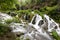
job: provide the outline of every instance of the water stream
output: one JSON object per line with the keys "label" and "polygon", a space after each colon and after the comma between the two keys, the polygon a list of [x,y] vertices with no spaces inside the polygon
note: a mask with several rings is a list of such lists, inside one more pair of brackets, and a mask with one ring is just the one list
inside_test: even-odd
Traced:
{"label": "water stream", "polygon": [[[50,32],[49,33],[53,31],[51,30],[57,30],[55,31],[59,34],[57,35],[60,35],[60,31],[59,24],[57,23],[51,18],[47,15],[45,13],[44,18],[44,20],[40,15],[36,14],[35,14],[32,19],[30,23],[26,24],[27,23],[11,23],[10,26],[12,28],[12,32],[15,32],[13,33],[18,34],[23,33],[25,35],[23,35],[19,38],[23,37],[23,40],[26,40],[24,39],[29,38],[31,40],[53,40],[53,38],[46,32]],[[0,20],[6,20],[11,18],[12,20],[12,17],[6,14],[0,13]],[[45,27],[46,29],[47,30],[44,29]],[[21,21],[23,21],[22,19]]]}

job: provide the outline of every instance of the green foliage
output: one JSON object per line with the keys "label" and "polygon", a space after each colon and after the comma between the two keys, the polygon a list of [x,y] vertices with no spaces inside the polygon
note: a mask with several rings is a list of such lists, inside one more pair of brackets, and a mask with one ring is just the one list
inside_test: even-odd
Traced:
{"label": "green foliage", "polygon": [[13,22],[18,23],[20,23],[21,22],[19,17],[13,17],[12,19],[8,19],[4,21],[8,24],[9,24]]}
{"label": "green foliage", "polygon": [[23,13],[28,14],[32,11],[29,9],[27,10],[23,10],[15,11],[18,13]]}
{"label": "green foliage", "polygon": [[18,4],[18,0],[0,0],[0,10],[7,11],[5,10],[9,10],[17,7],[14,6],[16,5],[14,4]]}
{"label": "green foliage", "polygon": [[57,22],[60,23],[60,13],[59,13],[55,10],[54,10],[50,12],[49,11],[48,15]]}
{"label": "green foliage", "polygon": [[55,5],[57,6],[53,6],[52,8],[47,8],[49,9],[47,14],[53,19],[57,22],[60,23],[59,19],[60,21],[60,13],[57,12],[59,11],[57,11],[59,7],[60,6]]}
{"label": "green foliage", "polygon": [[46,13],[41,12],[38,10],[34,10],[34,13],[38,14],[43,17],[43,15]]}
{"label": "green foliage", "polygon": [[13,22],[13,19],[9,19],[5,20],[6,23],[9,24]]}
{"label": "green foliage", "polygon": [[53,31],[52,34],[53,38],[57,40],[60,40],[60,35],[59,37],[56,31]]}
{"label": "green foliage", "polygon": [[27,14],[31,14],[31,10],[21,10],[14,12],[17,13],[17,14],[20,18],[21,16]]}
{"label": "green foliage", "polygon": [[20,37],[17,37],[16,40],[20,40]]}
{"label": "green foliage", "polygon": [[20,23],[21,22],[19,18],[20,17],[13,17],[13,22],[18,23]]}
{"label": "green foliage", "polygon": [[56,5],[52,7],[46,6],[40,9],[40,13],[43,14],[47,14],[48,15],[57,22],[60,23],[60,14],[57,10],[59,9],[59,5]]}
{"label": "green foliage", "polygon": [[7,24],[0,23],[0,36],[4,35],[5,34],[11,30],[8,26]]}

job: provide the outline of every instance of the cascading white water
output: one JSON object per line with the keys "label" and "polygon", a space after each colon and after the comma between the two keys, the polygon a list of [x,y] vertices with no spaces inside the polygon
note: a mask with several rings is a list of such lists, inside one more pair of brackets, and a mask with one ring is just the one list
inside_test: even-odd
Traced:
{"label": "cascading white water", "polygon": [[[53,40],[53,38],[51,38],[51,36],[49,36],[49,34],[46,31],[51,32],[57,26],[57,29],[56,30],[58,34],[60,35],[59,25],[52,19],[48,15],[44,15],[44,17],[45,19],[42,19],[42,17],[39,15],[38,14],[35,14],[35,16],[34,15],[30,23],[28,23],[28,27],[26,27],[26,29],[23,27],[23,25],[22,26],[20,26],[21,24],[18,25],[18,24],[16,24],[14,23],[10,26],[13,27],[13,32],[21,32],[26,34],[24,34],[23,40],[25,40],[28,37],[30,40]],[[48,29],[46,30],[43,27],[47,27]],[[35,32],[34,30],[36,30]],[[45,21],[47,21],[45,22]],[[21,30],[23,30],[21,31]],[[24,23],[23,24],[24,24]],[[13,24],[14,24],[14,25]],[[17,26],[16,25],[17,25]],[[14,26],[14,27],[13,26]],[[16,26],[16,27],[15,27]],[[22,28],[21,27],[22,27]],[[14,28],[15,28],[15,29]],[[39,36],[40,35],[40,36]],[[37,38],[38,37],[38,38]]]}
{"label": "cascading white water", "polygon": [[26,29],[24,28],[24,24],[16,23],[11,23],[10,26],[12,28],[12,32],[16,33],[21,32],[22,33],[26,33]]}
{"label": "cascading white water", "polygon": [[[48,29],[48,32],[52,32],[52,31],[54,28],[59,35],[60,35],[60,31],[59,24],[57,23],[47,15],[44,15],[44,17],[46,21],[47,24],[48,22],[48,27],[47,25]],[[57,32],[57,30],[58,30],[58,31]]]}
{"label": "cascading white water", "polygon": [[[35,14],[32,19],[30,23],[28,23],[27,27],[23,27],[26,26],[24,22],[23,22],[21,19],[22,23],[11,23],[10,26],[12,28],[12,32],[17,33],[24,33],[23,40],[25,40],[27,36],[30,40],[53,40],[53,37],[52,39],[50,35],[49,37],[49,34],[45,31],[52,32],[53,29],[57,31],[55,32],[59,33],[57,34],[60,35],[60,31],[59,24],[57,23],[47,15],[44,15],[44,19],[41,18],[43,17],[39,16],[41,15]],[[3,20],[12,19],[12,17],[6,14],[0,13],[0,19]],[[45,28],[43,27],[48,28],[47,30],[43,29]]]}
{"label": "cascading white water", "polygon": [[59,25],[52,19],[47,15],[44,15],[44,17],[47,24],[48,22],[48,26],[46,27],[48,27],[48,31],[51,32],[54,28],[55,27],[59,28]]}
{"label": "cascading white water", "polygon": [[[43,30],[41,26],[42,25],[38,25],[41,20],[43,20],[41,16],[37,14],[32,18],[31,24],[30,22],[29,25],[33,26],[41,35],[47,37],[47,39],[52,40],[48,34],[47,34],[45,30],[43,33],[42,29]],[[34,22],[36,23],[33,23]],[[40,24],[41,24],[41,23],[40,22]]]}

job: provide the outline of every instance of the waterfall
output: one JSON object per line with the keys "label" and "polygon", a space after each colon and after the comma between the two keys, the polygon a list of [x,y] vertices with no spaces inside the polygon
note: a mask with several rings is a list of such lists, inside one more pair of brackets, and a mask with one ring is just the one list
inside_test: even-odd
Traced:
{"label": "waterfall", "polygon": [[[48,34],[47,35],[46,31],[43,32],[44,29],[40,26],[44,24],[42,22],[43,20],[41,16],[37,14],[32,18],[31,24],[30,22],[29,25],[33,26],[40,34],[40,35],[44,36],[50,40],[52,40]],[[41,25],[38,25],[39,23],[39,21]],[[34,22],[34,23],[33,24],[33,22]],[[41,24],[41,23],[42,23],[42,24]]]}
{"label": "waterfall", "polygon": [[[59,28],[59,24],[57,23],[51,18],[48,15],[45,14],[43,15],[44,16],[44,19],[39,15],[38,14],[34,14],[33,18],[32,19],[30,23],[26,23],[26,22],[24,22],[23,20],[21,20],[22,23],[11,23],[9,24],[9,27],[11,27],[13,33],[14,32],[15,34],[17,34],[17,35],[21,33],[23,33],[23,35],[22,36],[20,36],[20,38],[23,37],[23,40],[25,40],[26,38],[29,38],[30,40],[53,40],[53,38],[50,36],[50,34],[47,34],[53,31],[54,30],[58,33],[59,36],[60,36],[60,28]],[[12,17],[8,15],[3,13],[0,13],[0,20],[3,20],[3,21],[8,19],[12,19]],[[45,28],[47,29],[45,30]],[[49,32],[47,33],[47,32]]]}

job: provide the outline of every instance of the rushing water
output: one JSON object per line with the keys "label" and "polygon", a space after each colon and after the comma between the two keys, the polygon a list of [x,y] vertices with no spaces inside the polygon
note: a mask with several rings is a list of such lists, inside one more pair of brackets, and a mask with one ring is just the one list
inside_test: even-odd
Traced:
{"label": "rushing water", "polygon": [[59,27],[58,23],[57,23],[47,15],[44,15],[45,20],[48,25],[47,28],[48,26],[48,31],[51,32],[54,28],[58,29],[56,28],[60,28]]}
{"label": "rushing water", "polygon": [[48,24],[47,28],[48,26],[48,32],[52,32],[53,30],[57,30],[56,31],[60,37],[60,31],[59,24],[57,23],[47,15],[44,15],[45,19],[47,22],[45,23],[49,23]]}
{"label": "rushing water", "polygon": [[10,26],[10,28],[11,26],[13,31],[11,32],[20,32],[25,33],[26,31],[26,29],[24,29],[24,24],[16,23],[11,23]]}
{"label": "rushing water", "polygon": [[48,34],[47,35],[46,30],[45,32],[43,28],[42,27],[43,23],[44,25],[42,17],[40,15],[36,14],[32,19],[31,23],[29,25],[33,26],[40,34],[41,35],[50,40],[52,40]]}
{"label": "rushing water", "polygon": [[[11,23],[10,26],[12,28],[12,32],[16,33],[16,34],[20,33],[24,33],[24,35],[20,36],[20,38],[24,38],[22,39],[25,40],[27,38],[29,38],[31,40],[53,40],[53,38],[46,32],[50,32],[49,33],[53,31],[51,30],[57,30],[55,31],[59,34],[57,35],[60,35],[60,31],[59,24],[57,23],[47,15],[45,13],[44,18],[44,20],[40,15],[36,14],[35,14],[32,19],[30,23],[26,24],[26,23],[22,21],[24,20],[20,20],[23,22],[21,23]],[[12,17],[6,14],[0,13],[0,20],[5,20],[13,18]],[[44,29],[45,27],[46,29],[47,30]]]}

